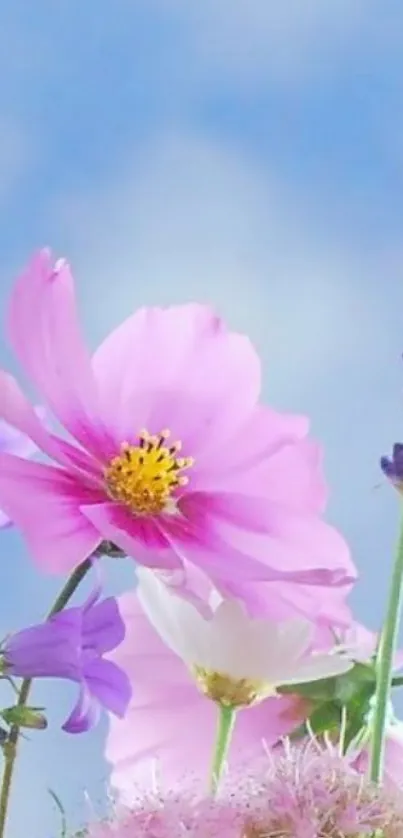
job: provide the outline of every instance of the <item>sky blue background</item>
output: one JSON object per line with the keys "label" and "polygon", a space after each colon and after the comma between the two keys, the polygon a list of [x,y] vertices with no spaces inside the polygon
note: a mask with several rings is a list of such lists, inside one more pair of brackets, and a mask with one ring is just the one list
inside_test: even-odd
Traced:
{"label": "sky blue background", "polygon": [[[325,444],[327,474],[331,488],[330,517],[348,537],[362,577],[352,600],[359,618],[375,629],[381,621],[397,524],[397,497],[381,480],[377,460],[403,433],[403,104],[403,11],[401,3],[336,0],[274,3],[267,0],[85,0],[14,0],[0,11],[0,305],[4,311],[13,278],[35,247],[46,244],[71,259],[76,275],[83,322],[91,347],[137,305],[197,299],[212,302],[234,327],[249,332],[264,359],[265,399],[281,408],[310,414],[315,435]],[[101,754],[106,725],[87,736],[71,738],[57,730],[69,708],[74,691],[52,685],[35,689],[35,700],[49,704],[50,729],[23,746],[8,836],[38,838],[56,836],[58,819],[46,789],[50,786],[62,797],[73,826],[86,815],[85,792],[97,808],[107,773]],[[2,632],[39,619],[47,608],[58,583],[35,572],[17,532],[1,534],[0,627]],[[131,580],[131,568],[109,563],[110,590],[122,590]],[[11,354],[2,339],[0,363],[15,369]]]}

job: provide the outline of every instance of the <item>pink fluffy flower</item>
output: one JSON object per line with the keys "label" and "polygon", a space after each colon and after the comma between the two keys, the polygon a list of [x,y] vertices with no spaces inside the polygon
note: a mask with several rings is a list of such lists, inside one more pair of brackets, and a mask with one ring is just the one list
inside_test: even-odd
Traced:
{"label": "pink fluffy flower", "polygon": [[164,309],[139,309],[106,338],[91,359],[83,343],[77,322],[73,281],[68,264],[62,260],[53,265],[48,251],[38,253],[15,285],[8,314],[8,336],[20,362],[69,438],[61,438],[47,432],[13,378],[3,373],[0,382],[0,412],[7,421],[30,437],[55,464],[35,464],[7,454],[0,455],[0,503],[21,529],[38,564],[49,571],[68,572],[107,539],[144,565],[171,571],[183,568],[184,559],[202,568],[213,580],[241,587],[246,581],[287,579],[312,585],[347,585],[356,575],[343,539],[321,519],[326,493],[321,472],[321,454],[318,445],[307,438],[308,424],[304,417],[279,414],[259,405],[260,363],[247,337],[230,332],[208,307],[192,304]]}
{"label": "pink fluffy flower", "polygon": [[217,800],[206,797],[203,789],[184,781],[182,788],[172,788],[164,793],[143,794],[137,789],[133,789],[133,803],[130,808],[118,810],[109,820],[89,826],[86,835],[90,838],[168,838],[181,838],[185,834],[197,838],[300,838],[354,838],[377,835],[387,838],[400,838],[403,833],[403,805],[401,797],[371,784],[356,772],[335,752],[320,749],[314,742],[303,749],[290,747],[283,757],[243,764],[241,771],[229,773]]}
{"label": "pink fluffy flower", "polygon": [[[120,609],[126,625],[125,640],[112,656],[113,661],[126,671],[133,684],[133,696],[127,714],[118,722],[111,718],[106,757],[113,766],[112,784],[123,800],[130,800],[135,778],[147,774],[152,779],[151,765],[155,763],[169,782],[179,778],[188,766],[199,775],[207,778],[214,744],[217,712],[214,700],[230,701],[247,707],[239,712],[229,756],[229,766],[238,765],[248,753],[261,752],[263,741],[269,746],[298,726],[307,714],[307,703],[293,697],[263,697],[274,694],[276,685],[320,678],[346,671],[351,664],[332,655],[319,654],[313,657],[307,654],[314,627],[302,621],[276,625],[265,620],[251,620],[236,603],[223,603],[203,617],[192,603],[177,596],[158,580],[152,572],[144,569],[139,572],[139,594],[126,594],[120,600]],[[203,691],[215,700],[205,699]]]}

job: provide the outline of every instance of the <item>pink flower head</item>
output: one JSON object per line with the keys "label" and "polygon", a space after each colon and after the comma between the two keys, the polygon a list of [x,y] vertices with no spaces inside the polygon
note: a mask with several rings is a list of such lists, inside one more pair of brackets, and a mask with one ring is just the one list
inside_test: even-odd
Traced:
{"label": "pink flower head", "polygon": [[180,838],[183,834],[197,838],[298,838],[371,838],[376,835],[385,838],[401,838],[403,827],[403,805],[401,797],[370,783],[356,772],[335,752],[321,749],[311,742],[305,749],[289,747],[285,756],[245,763],[238,770],[228,774],[218,797],[214,800],[206,796],[203,788],[185,781],[180,789],[162,784],[170,790],[152,794],[141,793],[134,786],[132,806],[126,809],[119,808],[107,822],[89,824],[86,834],[89,838]]}
{"label": "pink flower head", "polygon": [[[33,456],[37,451],[37,447],[29,437],[12,427],[4,421],[0,420],[0,453],[8,453],[23,458],[27,458]],[[11,522],[9,517],[0,508],[0,528],[8,526]],[[36,411],[40,417],[44,418],[44,412],[40,408]]]}
{"label": "pink flower head", "polygon": [[[89,824],[83,834],[88,838],[181,838],[185,835],[191,838],[246,838],[244,831],[246,820],[242,805],[238,805],[236,800],[216,800],[205,796],[205,789],[200,785],[195,783],[191,785],[188,780],[183,785],[157,794],[148,794],[139,790],[134,804],[129,808],[119,806],[110,818]],[[137,793],[134,788],[133,797]]]}
{"label": "pink flower head", "polygon": [[217,583],[230,581],[241,589],[244,581],[285,580],[314,585],[348,585],[356,575],[344,540],[321,519],[326,493],[321,473],[321,455],[318,446],[307,438],[308,424],[304,417],[279,414],[258,404],[261,365],[247,337],[233,333],[205,306],[192,304],[164,309],[139,309],[106,338],[91,359],[83,343],[76,318],[73,280],[67,263],[61,259],[54,266],[47,251],[38,252],[14,288],[8,315],[8,336],[20,362],[70,439],[63,439],[47,432],[13,378],[3,373],[0,382],[0,410],[5,419],[28,436],[53,460],[54,465],[30,463],[5,453],[0,456],[0,503],[21,529],[39,566],[53,572],[68,572],[107,539],[146,566],[172,571],[183,569],[185,560],[199,567]]}
{"label": "pink flower head", "polygon": [[[240,764],[249,753],[261,752],[263,742],[269,747],[295,728],[307,717],[309,704],[294,697],[263,697],[275,694],[275,685],[319,678],[347,670],[351,663],[331,655],[307,656],[310,629],[300,621],[278,626],[263,620],[250,620],[237,604],[226,602],[211,611],[209,619],[204,618],[193,604],[172,592],[149,571],[139,571],[139,594],[127,594],[120,598],[120,609],[126,625],[126,639],[111,657],[126,671],[134,687],[128,712],[122,720],[111,719],[106,756],[113,767],[112,784],[122,799],[130,802],[134,781],[147,774],[146,766],[155,763],[168,783],[179,779],[188,765],[198,776],[207,777],[214,743],[217,711],[214,701],[227,700],[245,707],[239,712],[229,755],[229,768]],[[262,694],[252,692],[256,685],[262,684]],[[223,697],[213,693],[220,689],[227,690]],[[212,689],[209,693],[210,673]],[[150,782],[153,774],[148,770]]]}

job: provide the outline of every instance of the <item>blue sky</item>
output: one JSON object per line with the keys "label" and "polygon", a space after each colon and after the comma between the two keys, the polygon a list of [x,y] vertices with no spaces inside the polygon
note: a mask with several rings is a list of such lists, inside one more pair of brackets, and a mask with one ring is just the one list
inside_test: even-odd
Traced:
{"label": "blue sky", "polygon": [[[264,398],[278,407],[311,415],[314,432],[325,444],[327,476],[332,490],[328,516],[347,536],[362,576],[352,600],[359,618],[375,629],[382,619],[388,572],[397,524],[397,500],[388,486],[379,487],[378,459],[403,433],[403,112],[403,10],[400,3],[375,4],[342,0],[270,3],[265,0],[205,0],[201,3],[178,0],[86,0],[38,0],[32,5],[16,0],[0,11],[0,302],[3,311],[14,277],[34,247],[47,244],[71,259],[76,273],[83,323],[91,346],[139,304],[197,300],[212,302],[234,327],[249,332],[264,360]],[[85,791],[96,808],[101,801],[107,772],[101,756],[105,724],[94,735],[72,738],[58,731],[74,692],[53,685],[37,688],[34,698],[49,705],[50,730],[23,745],[9,838],[24,838],[28,822],[31,838],[51,838],[57,834],[57,817],[46,789],[51,786],[63,800],[73,826],[86,812]],[[2,534],[2,562],[0,566],[1,630],[6,631],[42,617],[58,583],[35,573],[17,532]],[[131,568],[109,564],[110,590],[121,590],[131,582]],[[2,338],[0,364],[16,369]]]}

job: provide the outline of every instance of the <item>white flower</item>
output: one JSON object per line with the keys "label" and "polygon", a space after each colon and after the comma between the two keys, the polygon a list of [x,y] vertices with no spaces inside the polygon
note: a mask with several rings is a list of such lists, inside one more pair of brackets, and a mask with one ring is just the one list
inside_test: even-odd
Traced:
{"label": "white flower", "polygon": [[239,601],[220,599],[212,604],[210,617],[203,616],[191,602],[181,597],[166,585],[150,570],[139,568],[137,593],[144,612],[165,643],[187,664],[202,691],[212,699],[220,703],[236,706],[247,706],[275,694],[277,687],[312,681],[342,674],[352,667],[352,660],[334,653],[309,653],[312,644],[314,628],[308,621],[297,619],[275,624],[267,619],[251,619]]}

